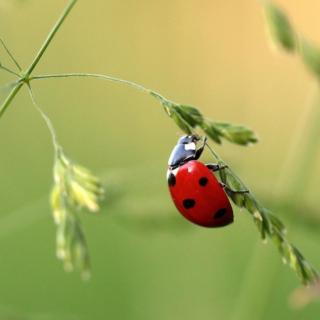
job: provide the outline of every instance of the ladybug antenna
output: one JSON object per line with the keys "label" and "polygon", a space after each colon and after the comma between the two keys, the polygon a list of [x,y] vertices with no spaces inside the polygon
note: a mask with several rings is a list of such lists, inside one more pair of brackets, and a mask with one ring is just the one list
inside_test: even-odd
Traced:
{"label": "ladybug antenna", "polygon": [[216,159],[217,160],[218,160],[219,162],[220,158],[216,153],[210,146],[207,141],[207,137],[203,138],[205,139],[205,144],[211,153]]}
{"label": "ladybug antenna", "polygon": [[199,141],[203,138],[198,134],[192,134],[192,135],[196,141]]}

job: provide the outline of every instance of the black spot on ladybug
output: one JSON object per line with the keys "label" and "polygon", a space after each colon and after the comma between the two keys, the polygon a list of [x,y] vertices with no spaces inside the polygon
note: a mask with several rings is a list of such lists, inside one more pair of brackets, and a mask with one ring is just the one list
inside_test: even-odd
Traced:
{"label": "black spot on ladybug", "polygon": [[199,180],[199,185],[202,186],[206,186],[208,182],[208,179],[205,177],[201,177]]}
{"label": "black spot on ladybug", "polygon": [[214,215],[214,219],[219,219],[226,215],[227,209],[225,208],[221,208],[223,209],[219,209]]}
{"label": "black spot on ladybug", "polygon": [[194,207],[196,203],[194,199],[185,199],[184,198],[183,203],[184,208],[189,209],[193,208]]}
{"label": "black spot on ladybug", "polygon": [[170,173],[167,180],[168,180],[168,185],[172,187],[176,184],[176,178],[174,174],[172,173]]}

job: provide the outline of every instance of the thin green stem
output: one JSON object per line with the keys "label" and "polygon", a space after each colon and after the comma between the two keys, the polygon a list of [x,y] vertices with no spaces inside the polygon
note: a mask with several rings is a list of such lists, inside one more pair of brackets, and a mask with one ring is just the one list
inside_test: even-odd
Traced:
{"label": "thin green stem", "polygon": [[63,73],[61,74],[51,74],[39,75],[30,77],[30,81],[35,80],[46,79],[57,78],[61,78],[80,77],[78,78],[84,77],[88,78],[86,77],[96,78],[113,82],[121,83],[136,88],[136,89],[150,93],[150,90],[139,84],[126,80],[121,79],[116,77],[100,74],[90,73]]}
{"label": "thin green stem", "polygon": [[[206,142],[206,145],[209,150],[219,163],[220,162],[221,162],[225,164],[225,162],[213,148]],[[234,173],[228,165],[228,168],[234,177],[243,185],[245,185],[244,184],[240,178]],[[264,208],[259,204],[259,203],[257,199],[253,199],[255,200],[255,204],[259,210]],[[249,189],[247,188],[245,189],[249,191]],[[252,195],[251,191],[250,194]]]}
{"label": "thin green stem", "polygon": [[78,0],[71,0],[56,23],[50,32],[39,51],[31,64],[25,73],[26,77],[29,77],[39,62],[49,45],[57,32],[72,9]]}
{"label": "thin green stem", "polygon": [[40,107],[36,101],[32,88],[30,84],[28,84],[28,88],[31,99],[34,106],[44,120],[49,130],[52,139],[53,147],[54,145],[55,154],[57,155],[61,147],[60,146],[57,139],[57,135],[53,125],[50,119],[47,115]]}
{"label": "thin green stem", "polygon": [[7,109],[14,98],[20,90],[23,85],[23,82],[19,82],[15,87],[13,87],[9,94],[3,103],[0,108],[0,118],[1,118],[6,110]]}
{"label": "thin green stem", "polygon": [[[28,83],[30,76],[34,69],[37,65],[48,47],[55,35],[74,6],[78,0],[71,0],[54,26],[47,37],[39,51],[31,64],[25,73],[23,77],[19,83],[13,88],[7,97],[4,102],[0,107],[0,119],[16,95],[24,84],[24,83]],[[10,55],[14,59],[10,52],[9,56]],[[8,48],[5,46],[6,50]]]}
{"label": "thin green stem", "polygon": [[20,71],[22,71],[22,68],[21,67],[10,51],[6,45],[5,45],[4,41],[0,38],[0,41],[5,50],[11,59],[18,69]]}
{"label": "thin green stem", "polygon": [[21,80],[20,79],[12,82],[10,82],[8,83],[3,85],[0,87],[0,91],[2,91],[2,92],[8,89],[11,89],[17,85]]}
{"label": "thin green stem", "polygon": [[210,152],[211,152],[218,162],[219,161],[223,161],[221,157],[212,149],[214,148],[211,148],[211,147],[207,142],[205,143]]}
{"label": "thin green stem", "polygon": [[141,85],[134,82],[115,77],[107,75],[91,73],[62,73],[60,74],[47,74],[34,76],[30,77],[29,81],[35,80],[39,80],[59,78],[94,78],[107,81],[123,84],[134,88],[147,93],[151,95],[162,102],[170,103],[174,103],[157,92],[147,88]]}
{"label": "thin green stem", "polygon": [[12,70],[6,67],[0,63],[0,69],[2,69],[7,72],[20,78],[20,75]]}

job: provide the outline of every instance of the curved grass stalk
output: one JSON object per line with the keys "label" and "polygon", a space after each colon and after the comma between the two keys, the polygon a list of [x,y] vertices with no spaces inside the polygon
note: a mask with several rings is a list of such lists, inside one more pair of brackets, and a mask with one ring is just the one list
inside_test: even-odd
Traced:
{"label": "curved grass stalk", "polygon": [[151,95],[159,100],[163,103],[168,104],[175,104],[175,103],[166,98],[157,92],[153,90],[147,88],[140,84],[136,83],[132,81],[126,80],[116,77],[102,74],[92,73],[82,73],[78,72],[80,73],[68,73],[54,74],[50,74],[38,75],[30,77],[30,81],[37,80],[53,79],[66,78],[92,78],[118,83],[129,86],[135,89],[142,91]]}
{"label": "curved grass stalk", "polygon": [[45,122],[50,133],[52,141],[54,147],[56,157],[60,148],[61,148],[59,144],[57,139],[57,135],[53,125],[50,119],[46,113],[41,109],[36,101],[33,90],[30,84],[28,84],[28,89],[30,96],[32,102],[37,111],[38,111]]}

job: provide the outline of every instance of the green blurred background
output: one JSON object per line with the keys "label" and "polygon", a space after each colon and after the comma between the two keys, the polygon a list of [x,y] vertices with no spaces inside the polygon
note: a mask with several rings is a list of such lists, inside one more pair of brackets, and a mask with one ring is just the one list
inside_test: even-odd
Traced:
{"label": "green blurred background", "polygon": [[[49,114],[58,132],[59,139],[70,157],[89,167],[102,176],[107,185],[107,197],[101,214],[94,216],[82,215],[92,257],[93,275],[89,282],[82,282],[78,273],[67,274],[55,257],[55,230],[47,200],[52,182],[52,164],[53,152],[49,135],[43,122],[32,106],[25,89],[20,93],[1,120],[0,131],[0,319],[68,319],[72,320],[129,319],[203,319],[295,319],[314,320],[319,318],[320,308],[315,302],[302,310],[293,310],[288,303],[288,296],[300,284],[293,272],[282,263],[278,253],[272,244],[263,245],[247,212],[236,210],[236,222],[228,228],[209,230],[191,225],[178,214],[170,200],[165,179],[167,158],[180,133],[155,100],[128,87],[96,80],[69,79],[34,82],[34,90],[40,104]],[[295,163],[302,157],[310,96],[315,87],[314,79],[296,58],[271,50],[266,36],[264,18],[258,1],[145,1],[79,1],[34,73],[95,72],[114,75],[143,84],[176,101],[198,106],[204,114],[213,119],[246,124],[257,132],[260,138],[260,144],[247,148],[225,144],[217,150],[253,190],[289,227],[289,237],[316,266],[320,266],[319,247],[320,211],[318,207],[320,167],[316,158],[305,170],[312,173],[308,183],[301,185],[299,196],[301,209],[296,212],[286,209],[294,199],[286,196],[292,188],[291,179],[296,169]],[[23,66],[27,66],[65,5],[66,1],[14,0],[0,0],[0,33]],[[283,0],[278,2],[283,5],[299,30],[313,40],[320,39],[318,16],[320,5],[318,1]],[[0,76],[1,84],[12,79],[2,72]],[[299,151],[288,160],[288,153],[294,148]],[[206,153],[204,159],[210,162],[210,155]]]}

